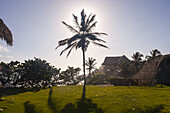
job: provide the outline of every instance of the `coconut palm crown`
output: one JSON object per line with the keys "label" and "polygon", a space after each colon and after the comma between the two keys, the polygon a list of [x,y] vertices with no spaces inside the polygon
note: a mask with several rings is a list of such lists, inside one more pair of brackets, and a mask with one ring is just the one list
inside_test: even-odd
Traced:
{"label": "coconut palm crown", "polygon": [[13,44],[13,39],[11,31],[9,29],[4,23],[2,19],[0,19],[0,39],[4,40],[5,42],[6,40],[7,45],[12,46]]}
{"label": "coconut palm crown", "polygon": [[151,60],[155,59],[162,56],[161,52],[157,49],[152,50],[150,52],[151,56],[147,55],[146,58],[148,61]]}
{"label": "coconut palm crown", "polygon": [[139,71],[142,67],[142,60],[143,54],[139,53],[141,52],[135,52],[137,53],[133,53],[133,55],[131,57],[133,58],[134,62],[133,66],[135,70],[135,73]]}
{"label": "coconut palm crown", "polygon": [[90,14],[87,19],[86,17],[86,13],[85,15],[84,8],[81,13],[81,21],[79,25],[78,21],[78,17],[73,14],[73,19],[75,20],[73,20],[75,24],[75,27],[73,27],[70,25],[69,25],[63,21],[62,22],[63,24],[67,26],[67,28],[72,32],[76,34],[70,38],[67,38],[58,42],[58,47],[57,45],[56,49],[61,46],[67,45],[67,47],[59,54],[62,55],[66,50],[70,49],[67,55],[67,58],[74,47],[76,49],[80,48],[84,51],[86,51],[88,46],[90,43],[91,42],[96,45],[101,46],[107,48],[108,48],[108,47],[100,43],[101,42],[107,43],[103,40],[96,37],[103,35],[107,35],[106,33],[98,32],[92,32],[93,28],[96,26],[97,22],[97,21],[94,22],[96,15],[95,15]]}
{"label": "coconut palm crown", "polygon": [[86,59],[86,64],[85,65],[89,67],[85,68],[89,71],[89,75],[90,75],[92,70],[97,68],[94,66],[97,64],[96,59],[91,57],[89,57],[87,61]]}
{"label": "coconut palm crown", "polygon": [[[92,32],[93,28],[96,27],[97,21],[95,21],[96,14],[92,15],[92,13],[87,17],[85,13],[84,9],[83,9],[80,14],[81,14],[81,20],[80,24],[78,21],[78,17],[73,14],[73,19],[75,26],[76,27],[69,25],[63,21],[62,22],[70,31],[74,33],[73,37],[67,38],[58,42],[58,47],[57,45],[56,49],[61,46],[67,45],[67,47],[59,54],[61,55],[68,50],[67,57],[68,57],[74,47],[77,50],[79,47],[82,51],[83,55],[83,63],[84,81],[84,88],[82,89],[85,89],[86,82],[85,73],[85,52],[87,49],[90,43],[92,43],[99,46],[106,48],[109,48],[101,43],[107,43],[103,40],[98,38],[98,36],[104,35],[108,35],[106,33],[100,32]],[[85,93],[84,96],[85,98]],[[83,92],[84,94],[84,91]]]}

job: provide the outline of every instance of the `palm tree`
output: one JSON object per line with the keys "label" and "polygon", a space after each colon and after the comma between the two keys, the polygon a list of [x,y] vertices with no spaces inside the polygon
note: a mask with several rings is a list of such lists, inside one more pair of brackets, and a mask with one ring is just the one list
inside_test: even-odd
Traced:
{"label": "palm tree", "polygon": [[141,64],[142,60],[143,54],[139,53],[141,52],[135,52],[137,53],[133,53],[133,55],[131,57],[133,58],[134,62],[133,66],[135,70],[134,69],[135,73],[139,71],[142,67],[142,62]]}
{"label": "palm tree", "polygon": [[152,60],[161,56],[162,56],[161,52],[157,49],[152,50],[150,52],[151,56],[148,56],[147,54],[146,59],[148,60]]}
{"label": "palm tree", "polygon": [[84,82],[82,98],[84,99],[85,97],[85,89],[86,83],[85,66],[85,53],[90,43],[92,43],[99,46],[107,48],[109,48],[101,43],[101,42],[106,43],[104,40],[98,38],[98,36],[104,35],[108,35],[106,33],[100,32],[92,32],[93,28],[96,26],[97,22],[98,21],[94,21],[96,16],[94,13],[94,15],[90,14],[86,19],[86,13],[85,15],[84,8],[81,12],[81,20],[80,24],[78,21],[78,17],[73,14],[73,19],[75,26],[76,27],[71,27],[73,26],[69,25],[63,21],[62,22],[70,31],[74,33],[73,37],[67,38],[58,42],[58,47],[57,45],[56,49],[61,46],[67,45],[67,47],[59,54],[61,55],[66,51],[69,49],[67,56],[67,58],[74,47],[76,50],[80,48],[82,50],[83,56],[83,62]]}
{"label": "palm tree", "polygon": [[87,59],[85,65],[89,67],[87,68],[85,68],[89,71],[89,75],[90,75],[92,70],[95,69],[96,69],[95,66],[97,63],[95,58],[89,57],[88,60]]}
{"label": "palm tree", "polygon": [[6,41],[7,45],[12,46],[13,44],[13,39],[11,31],[9,29],[4,23],[2,19],[0,19],[0,39]]}

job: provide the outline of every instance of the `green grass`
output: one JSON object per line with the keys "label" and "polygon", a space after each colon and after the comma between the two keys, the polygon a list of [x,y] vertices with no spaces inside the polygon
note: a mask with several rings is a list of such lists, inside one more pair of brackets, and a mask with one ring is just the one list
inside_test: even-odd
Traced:
{"label": "green grass", "polygon": [[[9,94],[11,95],[4,95],[0,98],[5,98],[5,101],[0,101],[0,108],[4,109],[3,113],[59,113],[89,113],[93,112],[102,113],[170,113],[170,87],[164,87],[162,88],[158,86],[149,87],[125,86],[111,86],[107,87],[95,86],[90,85],[86,87],[87,92],[86,93],[86,99],[83,104],[80,100],[82,93],[82,86],[69,86],[53,87],[53,90],[47,89],[43,89],[37,92],[30,92],[32,91],[26,92],[24,91],[20,93],[14,93],[16,95]],[[1,90],[0,94],[2,95],[3,93]],[[10,92],[6,90],[5,92]],[[12,91],[17,92],[17,90]]]}

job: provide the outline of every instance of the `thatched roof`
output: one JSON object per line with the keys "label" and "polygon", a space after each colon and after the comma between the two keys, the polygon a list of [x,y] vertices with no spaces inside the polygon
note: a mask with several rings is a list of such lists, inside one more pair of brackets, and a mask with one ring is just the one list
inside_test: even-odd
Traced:
{"label": "thatched roof", "polygon": [[123,56],[113,57],[105,57],[105,59],[103,63],[101,64],[104,65],[112,65],[125,62],[129,62],[127,63],[131,62],[124,54]]}
{"label": "thatched roof", "polygon": [[146,62],[142,69],[135,75],[134,74],[133,79],[138,79],[146,81],[149,80],[156,80],[156,83],[159,84],[161,83],[159,82],[162,82],[167,85],[170,85],[170,53],[169,55],[165,55],[156,59]]}
{"label": "thatched roof", "polygon": [[11,46],[13,45],[13,39],[11,31],[9,29],[4,23],[2,19],[0,19],[0,39],[5,40],[8,45]]}

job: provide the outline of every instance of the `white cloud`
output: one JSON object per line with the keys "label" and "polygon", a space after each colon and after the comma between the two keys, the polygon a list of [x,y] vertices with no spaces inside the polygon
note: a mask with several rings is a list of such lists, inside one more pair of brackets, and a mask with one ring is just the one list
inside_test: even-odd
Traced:
{"label": "white cloud", "polygon": [[9,52],[9,50],[7,48],[0,45],[0,52]]}

